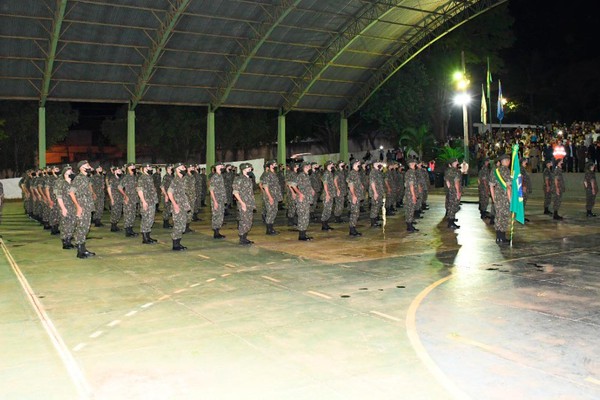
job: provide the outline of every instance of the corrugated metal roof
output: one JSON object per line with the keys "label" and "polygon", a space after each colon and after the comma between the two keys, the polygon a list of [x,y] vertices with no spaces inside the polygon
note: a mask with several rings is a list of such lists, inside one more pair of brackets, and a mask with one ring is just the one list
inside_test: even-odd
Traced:
{"label": "corrugated metal roof", "polygon": [[57,0],[52,4],[37,0],[3,1],[0,5],[0,98],[59,101],[108,102],[167,104],[184,104],[198,106],[236,107],[352,113],[358,109],[385,80],[421,49],[456,26],[505,0],[261,0]]}

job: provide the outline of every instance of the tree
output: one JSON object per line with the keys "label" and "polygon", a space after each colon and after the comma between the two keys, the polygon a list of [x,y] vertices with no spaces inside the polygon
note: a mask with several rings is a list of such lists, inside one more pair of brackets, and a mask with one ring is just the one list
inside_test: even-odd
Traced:
{"label": "tree", "polygon": [[418,128],[405,128],[402,135],[399,140],[400,146],[406,146],[406,153],[413,151],[417,154],[420,160],[423,160],[424,155],[433,151],[435,145],[433,136],[426,125],[422,125]]}

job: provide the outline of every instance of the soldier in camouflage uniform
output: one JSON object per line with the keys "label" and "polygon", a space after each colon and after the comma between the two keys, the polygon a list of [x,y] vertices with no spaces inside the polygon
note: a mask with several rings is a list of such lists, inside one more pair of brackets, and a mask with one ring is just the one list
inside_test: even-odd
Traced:
{"label": "soldier in camouflage uniform", "polygon": [[[495,166],[491,168],[488,177],[489,186],[490,190],[490,197],[491,195],[491,186],[492,186],[494,182],[495,177],[494,179],[496,169],[500,167],[500,162],[499,158],[496,158],[494,162]],[[495,225],[496,208],[495,203],[493,199],[493,197],[491,197],[490,218],[490,225]]]}
{"label": "soldier in camouflage uniform", "polygon": [[167,192],[170,185],[173,179],[173,174],[174,174],[172,165],[166,165],[166,172],[162,179],[161,184],[161,192],[164,198],[163,221],[163,228],[168,229],[173,227],[170,223],[170,219],[172,215],[172,206]]}
{"label": "soldier in camouflage uniform", "polygon": [[49,221],[50,217],[50,199],[47,194],[48,168],[42,170],[42,175],[38,182],[38,191],[40,192],[42,199],[42,208],[41,206],[42,214],[42,222],[45,230],[50,230],[51,228]]}
{"label": "soldier in camouflage uniform", "polygon": [[[322,190],[321,174],[318,163],[314,162],[311,162],[311,170],[309,171],[310,177],[311,185],[315,194],[315,199],[318,199]],[[310,212],[310,219],[316,219],[316,209],[318,201],[315,200],[311,205]]]}
{"label": "soldier in camouflage uniform", "polygon": [[561,220],[564,218],[558,214],[559,209],[562,203],[562,197],[565,190],[565,184],[564,180],[562,166],[563,168],[563,159],[560,159],[555,162],[555,166],[553,172],[553,220]]}
{"label": "soldier in camouflage uniform", "polygon": [[187,248],[181,245],[181,240],[187,224],[187,214],[191,213],[191,205],[189,204],[189,200],[185,192],[185,183],[184,178],[187,174],[186,167],[183,163],[178,163],[173,166],[174,176],[167,190],[168,197],[172,206],[173,214],[173,229],[171,235],[173,243],[172,250],[177,251],[185,250]]}
{"label": "soldier in camouflage uniform", "polygon": [[348,189],[348,202],[350,211],[349,224],[349,235],[356,238],[363,235],[357,231],[356,226],[360,212],[360,200],[361,202],[365,190],[362,184],[360,173],[361,167],[361,163],[357,158],[350,162],[350,169],[346,181]]}
{"label": "soldier in camouflage uniform", "polygon": [[278,206],[279,202],[283,200],[283,198],[277,174],[276,175],[277,164],[276,160],[271,160],[266,163],[266,170],[262,175],[260,179],[263,193],[263,199],[265,211],[266,235],[275,235],[278,233],[273,229],[274,222],[277,216]]}
{"label": "soldier in camouflage uniform", "polygon": [[[523,158],[521,161],[521,168],[520,168],[522,179],[523,206],[525,209],[528,199],[532,192],[532,183],[531,178],[527,170],[527,166],[529,162],[529,158]],[[530,222],[529,219],[525,218],[524,219],[525,222]]]}
{"label": "soldier in camouflage uniform", "polygon": [[297,224],[294,219],[297,213],[296,204],[296,191],[292,188],[292,184],[295,184],[298,173],[299,165],[294,163],[290,164],[285,177],[286,193],[286,208],[287,214],[288,226],[293,226]]}
{"label": "soldier in camouflage uniform", "polygon": [[234,166],[230,164],[227,164],[224,171],[222,175],[225,189],[226,202],[225,211],[225,215],[229,215],[228,209],[231,209],[233,206],[233,187],[232,189],[234,179],[236,174],[234,170]]}
{"label": "soldier in camouflage uniform", "polygon": [[211,196],[212,212],[211,224],[214,233],[213,236],[214,239],[225,239],[224,235],[220,234],[220,230],[223,224],[224,215],[226,203],[226,192],[223,172],[226,166],[221,162],[215,163],[215,173],[210,178],[209,191]]}
{"label": "soldier in camouflage uniform", "polygon": [[160,200],[162,196],[161,185],[162,181],[161,172],[161,168],[156,168],[156,169],[152,175],[153,185],[154,186],[157,198],[156,208],[156,212],[160,212]]}
{"label": "soldier in camouflage uniform", "polygon": [[596,196],[598,192],[598,187],[595,175],[595,166],[594,162],[587,162],[585,168],[584,180],[583,182],[586,194],[586,217],[596,217],[596,213],[593,213],[593,209],[595,202]]}
{"label": "soldier in camouflage uniform", "polygon": [[510,240],[505,236],[510,226],[510,211],[511,189],[511,184],[510,171],[508,167],[510,165],[511,159],[507,153],[499,157],[500,166],[494,170],[493,177],[491,180],[491,191],[495,206],[496,217],[495,218],[496,240],[497,243],[506,243]]}
{"label": "soldier in camouflage uniform", "polygon": [[136,189],[140,202],[141,221],[140,230],[142,234],[143,244],[154,244],[158,241],[150,237],[151,230],[154,223],[156,208],[158,201],[158,197],[152,176],[154,172],[153,166],[147,163],[142,165],[141,170],[142,174],[138,177]]}
{"label": "soldier in camouflage uniform", "polygon": [[110,214],[111,232],[118,232],[121,230],[117,225],[122,216],[123,210],[123,195],[119,188],[123,174],[122,168],[115,166],[111,168],[110,173],[106,179],[106,186],[110,204]]}
{"label": "soldier in camouflage uniform", "polygon": [[60,215],[60,208],[57,202],[56,194],[54,189],[56,185],[60,171],[59,167],[55,165],[49,168],[49,172],[48,179],[46,185],[46,195],[49,200],[50,204],[49,203],[50,211],[49,221],[51,228],[51,235],[57,235],[61,232],[59,231]]}
{"label": "soldier in camouflage uniform", "polygon": [[93,170],[87,160],[82,160],[77,165],[79,173],[75,178],[69,189],[69,195],[74,204],[76,209],[75,230],[73,235],[73,239],[77,248],[77,257],[82,259],[92,257],[95,253],[88,251],[85,246],[86,238],[90,228],[91,220],[91,215],[94,208],[93,194],[90,181],[89,176]]}
{"label": "soldier in camouflage uniform", "polygon": [[95,166],[95,170],[90,177],[90,181],[92,186],[94,202],[93,219],[95,227],[100,227],[104,226],[101,221],[104,209],[105,193],[105,179],[103,171],[103,167],[99,163]]}
{"label": "soldier in camouflage uniform", "polygon": [[387,170],[383,173],[384,179],[384,186],[386,194],[385,198],[387,203],[385,205],[386,209],[386,214],[389,216],[395,215],[395,207],[396,201],[395,197],[396,195],[395,166],[395,162],[391,161],[387,166]]}
{"label": "soldier in camouflage uniform", "polygon": [[310,221],[310,205],[314,199],[314,192],[311,185],[308,173],[311,168],[310,163],[304,161],[301,165],[301,169],[294,182],[290,182],[291,189],[295,191],[296,197],[296,208],[298,216],[298,224],[299,236],[298,240],[305,241],[312,240],[312,238],[306,234]]}
{"label": "soldier in camouflage uniform", "polygon": [[136,188],[136,169],[135,164],[130,163],[126,165],[126,175],[119,181],[118,189],[123,196],[124,206],[123,204],[124,224],[126,237],[133,237],[138,236],[138,233],[133,231],[133,226],[136,215],[136,207],[138,202],[138,198]]}
{"label": "soldier in camouflage uniform", "polygon": [[65,166],[62,170],[60,175],[56,182],[54,189],[55,194],[60,211],[60,215],[59,230],[60,230],[63,249],[73,249],[74,247],[72,240],[75,228],[76,208],[69,194],[70,187],[75,176],[72,170],[71,166]]}
{"label": "soldier in camouflage uniform", "polygon": [[346,172],[345,169],[346,164],[342,161],[339,161],[336,170],[334,174],[334,184],[336,188],[334,202],[334,222],[339,223],[343,222],[342,217],[341,218],[344,208],[344,204],[347,194]]}
{"label": "soldier in camouflage uniform", "polygon": [[[195,202],[193,208],[193,215],[192,219],[196,221],[202,220],[198,217],[201,207],[201,200],[203,196],[202,177],[201,179],[200,168],[199,164],[194,166],[193,174],[195,185]],[[195,214],[195,219],[194,217]]]}
{"label": "soldier in camouflage uniform", "polygon": [[453,229],[457,229],[460,227],[456,223],[455,216],[458,211],[460,206],[461,190],[461,175],[459,170],[457,169],[458,165],[458,161],[456,158],[449,160],[447,168],[444,176],[444,180],[447,191],[446,214],[448,222],[448,228]]}
{"label": "soldier in camouflage uniform", "polygon": [[408,161],[409,168],[404,175],[405,191],[404,207],[405,211],[405,219],[407,227],[407,231],[410,233],[416,232],[419,230],[414,227],[414,221],[418,195],[418,178],[416,172],[417,159],[410,157]]}
{"label": "soldier in camouflage uniform", "polygon": [[398,167],[398,188],[397,201],[398,199],[396,206],[398,207],[402,207],[403,205],[404,198],[405,194],[405,174],[404,165],[400,163]]}
{"label": "soldier in camouflage uniform", "polygon": [[545,168],[543,172],[544,186],[544,215],[549,215],[553,214],[549,211],[549,209],[552,199],[552,195],[554,191],[554,180],[552,170],[552,165],[553,161],[550,159],[545,160]]}
{"label": "soldier in camouflage uniform", "polygon": [[427,165],[423,160],[419,164],[419,168],[417,171],[421,189],[421,206],[420,210],[425,211],[429,209],[427,202],[428,198],[429,180],[429,175],[427,169]]}
{"label": "soldier in camouflage uniform", "polygon": [[323,208],[321,216],[322,230],[326,231],[333,230],[333,228],[329,226],[328,222],[331,217],[336,190],[334,183],[335,164],[330,160],[325,163],[325,170],[321,176],[322,184],[322,200]]}
{"label": "soldier in camouflage uniform", "polygon": [[362,167],[360,176],[364,191],[363,194],[363,200],[361,201],[360,212],[365,212],[366,209],[364,204],[368,204],[369,200],[368,196],[369,178],[370,162],[368,161],[361,165]]}
{"label": "soldier in camouflage uniform", "polygon": [[195,179],[193,174],[194,170],[194,165],[187,165],[187,173],[184,178],[185,190],[191,208],[191,212],[187,216],[188,218],[184,234],[187,233],[194,232],[190,227],[190,223],[193,221],[197,221],[200,219],[194,213],[194,208],[196,201],[196,184]]}
{"label": "soldier in camouflage uniform", "polygon": [[489,203],[490,191],[489,186],[490,162],[489,158],[485,158],[484,163],[479,171],[478,176],[478,188],[479,204],[480,218],[485,219],[488,215],[487,210]]}
{"label": "soldier in camouflage uniform", "polygon": [[247,235],[252,227],[253,218],[253,214],[255,207],[254,184],[251,174],[253,170],[251,163],[242,163],[240,166],[240,174],[234,179],[232,192],[237,201],[238,217],[238,225],[239,245],[249,245],[254,243],[247,239]]}
{"label": "soldier in camouflage uniform", "polygon": [[201,185],[200,206],[202,207],[206,207],[206,197],[208,186],[208,182],[206,172],[206,168],[201,168],[200,171]]}
{"label": "soldier in camouflage uniform", "polygon": [[370,217],[371,227],[380,227],[381,225],[378,221],[379,213],[383,204],[384,196],[383,167],[383,163],[380,161],[375,161],[372,166],[369,177],[369,195],[371,199]]}

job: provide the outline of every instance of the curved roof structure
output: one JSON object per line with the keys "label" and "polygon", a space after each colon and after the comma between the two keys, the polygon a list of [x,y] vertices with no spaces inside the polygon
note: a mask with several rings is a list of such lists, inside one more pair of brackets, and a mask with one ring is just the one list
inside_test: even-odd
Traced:
{"label": "curved roof structure", "polygon": [[253,108],[331,112],[353,113],[398,69],[430,44],[457,26],[505,0],[118,0],[21,0],[1,2],[0,7],[0,98],[17,100],[64,101],[129,103],[132,110],[140,103]]}

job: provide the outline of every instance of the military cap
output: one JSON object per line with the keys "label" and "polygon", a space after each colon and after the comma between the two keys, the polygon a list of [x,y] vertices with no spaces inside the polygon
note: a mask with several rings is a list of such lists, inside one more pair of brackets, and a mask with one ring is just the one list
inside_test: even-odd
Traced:
{"label": "military cap", "polygon": [[360,165],[361,161],[362,160],[357,159],[353,159],[350,163],[350,167],[351,165],[352,167],[357,163],[359,163]]}
{"label": "military cap", "polygon": [[340,159],[337,163],[338,165],[343,164],[345,164],[345,161],[341,160]]}
{"label": "military cap", "polygon": [[175,169],[179,167],[184,166],[184,167],[187,166],[183,163],[180,162],[176,163],[173,165],[174,170]]}
{"label": "military cap", "polygon": [[585,168],[588,169],[594,166],[595,164],[594,162],[590,161],[589,161],[585,164]]}
{"label": "military cap", "polygon": [[265,165],[268,166],[270,166],[274,164],[277,165],[277,160],[273,159],[272,160],[268,160]]}
{"label": "military cap", "polygon": [[448,163],[449,165],[455,163],[453,162],[458,162],[458,159],[455,157],[450,159],[449,158]]}
{"label": "military cap", "polygon": [[239,165],[240,170],[243,170],[247,168],[253,168],[252,165],[252,164],[245,162]]}
{"label": "military cap", "polygon": [[332,165],[334,164],[333,161],[329,160],[327,160],[324,165],[326,168],[328,165]]}
{"label": "military cap", "polygon": [[72,170],[72,167],[68,164],[64,166],[61,171],[61,175],[64,175],[68,170]]}
{"label": "military cap", "polygon": [[83,165],[88,164],[88,161],[86,160],[82,160],[80,161],[79,161],[77,165],[77,169],[80,169]]}
{"label": "military cap", "polygon": [[219,161],[220,162],[214,162],[216,163],[212,166],[214,167],[217,168],[215,167],[221,166],[225,166],[225,164],[224,163]]}
{"label": "military cap", "polygon": [[409,157],[407,160],[407,164],[414,163],[418,163],[418,159],[415,157]]}
{"label": "military cap", "polygon": [[303,161],[300,165],[301,168],[304,168],[306,166],[311,166],[311,162],[307,161]]}
{"label": "military cap", "polygon": [[505,153],[506,154],[503,154],[498,157],[498,161],[501,161],[505,159],[509,159],[511,158],[510,155]]}

